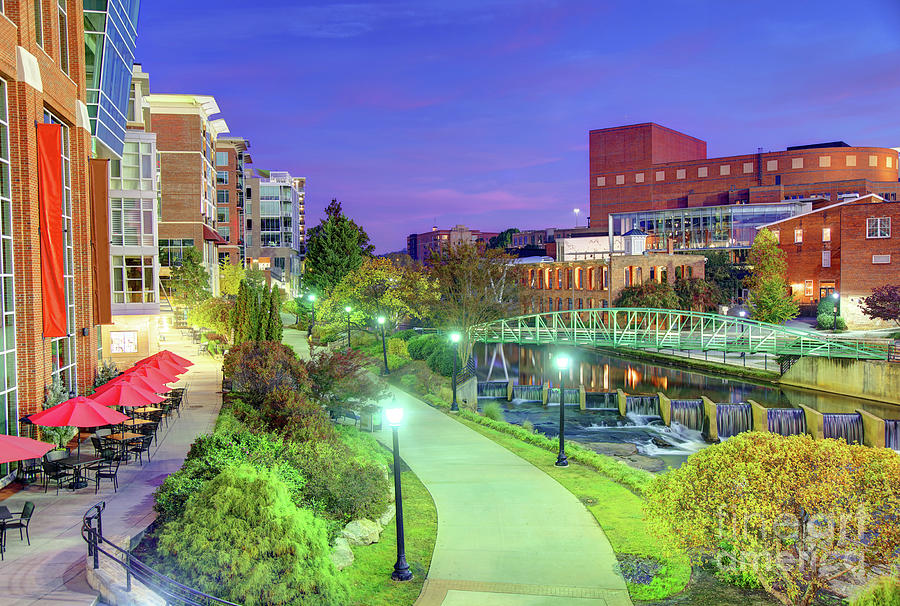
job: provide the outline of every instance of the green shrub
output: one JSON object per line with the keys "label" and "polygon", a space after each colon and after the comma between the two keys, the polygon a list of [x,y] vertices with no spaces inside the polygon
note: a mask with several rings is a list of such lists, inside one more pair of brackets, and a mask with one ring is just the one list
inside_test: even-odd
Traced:
{"label": "green shrub", "polygon": [[280,388],[265,396],[260,411],[267,427],[286,439],[294,441],[320,440],[331,441],[337,439],[334,427],[324,409],[320,404],[310,401],[304,394],[284,388]]}
{"label": "green shrub", "polygon": [[243,465],[225,470],[207,483],[187,502],[183,515],[162,525],[158,537],[158,552],[169,570],[183,582],[204,592],[249,606],[307,603],[325,606],[346,604],[349,595],[345,583],[337,573],[331,561],[326,524],[307,510],[299,508],[291,501],[287,487],[274,473]]}
{"label": "green shrub", "polygon": [[407,343],[403,339],[392,337],[387,342],[387,350],[388,354],[403,358],[409,358]]}
{"label": "green shrub", "polygon": [[392,453],[378,442],[370,433],[363,432],[354,426],[342,425],[336,427],[340,440],[360,462],[371,462],[386,467],[392,463]]}
{"label": "green shrub", "polygon": [[310,386],[306,370],[291,348],[281,343],[271,342],[249,341],[231,348],[225,358],[223,366],[225,376],[232,378],[234,390],[246,392],[255,405],[266,395],[278,388],[282,387],[294,390],[308,391]]}
{"label": "green shrub", "polygon": [[817,315],[817,328],[823,330],[830,330],[834,329],[836,323],[836,330],[847,330],[846,320],[841,316],[837,316],[836,321],[833,313],[826,313]]}
{"label": "green shrub", "polygon": [[421,335],[420,331],[413,329],[407,329],[405,330],[396,332],[393,336],[395,338],[401,339],[404,341],[408,341],[415,337]]}
{"label": "green shrub", "polygon": [[[653,480],[653,475],[648,472],[632,468],[627,465],[609,457],[596,453],[574,442],[567,442],[566,447],[568,459],[588,466],[638,494],[642,493]],[[558,438],[551,439],[539,433],[531,433],[522,427],[508,423],[489,419],[478,414],[467,410],[460,410],[460,417],[470,421],[513,436],[526,442],[552,452],[558,451]]]}
{"label": "green shrub", "polygon": [[817,305],[817,316],[828,314],[833,316],[834,312],[835,302],[833,298],[829,297],[825,297],[820,299]]}
{"label": "green shrub", "polygon": [[522,428],[526,431],[530,433],[534,433],[534,426],[532,422],[528,420],[524,420],[521,425]]}
{"label": "green shrub", "polygon": [[399,380],[402,388],[408,391],[416,391],[414,388],[418,382],[418,378],[414,375],[403,375]]}
{"label": "green shrub", "polygon": [[401,368],[410,362],[410,359],[402,357],[389,353],[388,353],[387,357],[388,361],[388,368],[392,371],[397,370]]}
{"label": "green shrub", "polygon": [[[455,349],[449,345],[443,346],[438,345],[429,356],[427,360],[427,364],[432,371],[445,377],[449,377],[453,374],[454,359],[457,355]],[[457,359],[457,369],[459,368]]]}
{"label": "green shrub", "polygon": [[482,415],[487,418],[496,421],[503,421],[504,417],[502,408],[497,402],[493,402],[493,401],[486,404],[483,408]]}
{"label": "green shrub", "polygon": [[425,402],[437,408],[444,409],[450,409],[450,400],[445,400],[433,394],[428,393],[422,396],[422,398]]}
{"label": "green shrub", "polygon": [[440,343],[440,336],[433,334],[427,334],[418,336],[411,339],[407,344],[408,351],[410,358],[418,360],[426,360]]}
{"label": "green shrub", "polygon": [[867,586],[859,593],[852,598],[850,602],[851,606],[900,606],[900,580],[893,577],[882,577]]}

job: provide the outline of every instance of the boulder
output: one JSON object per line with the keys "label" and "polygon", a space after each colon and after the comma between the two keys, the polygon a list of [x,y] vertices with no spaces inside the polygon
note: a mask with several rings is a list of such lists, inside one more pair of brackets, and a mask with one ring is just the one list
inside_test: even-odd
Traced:
{"label": "boulder", "polygon": [[334,547],[330,557],[335,566],[339,570],[341,570],[353,563],[355,558],[347,538],[338,537],[335,541]]}
{"label": "boulder", "polygon": [[395,505],[390,505],[385,511],[378,519],[377,521],[382,527],[386,527],[391,521],[395,515]]}
{"label": "boulder", "polygon": [[346,525],[340,535],[347,539],[351,545],[368,545],[379,541],[382,528],[379,524],[371,520],[365,519],[361,519],[352,521]]}

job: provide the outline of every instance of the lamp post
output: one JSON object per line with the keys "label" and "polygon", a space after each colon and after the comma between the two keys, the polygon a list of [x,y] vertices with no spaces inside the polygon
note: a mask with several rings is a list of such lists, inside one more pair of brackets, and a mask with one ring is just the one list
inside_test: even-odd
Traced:
{"label": "lamp post", "polygon": [[385,329],[384,328],[385,320],[385,316],[380,316],[376,319],[381,328],[381,332],[383,348],[383,354],[384,370],[383,375],[389,375],[390,373],[388,366],[386,351]]}
{"label": "lamp post", "polygon": [[352,312],[352,308],[349,306],[345,306],[344,311],[345,309],[347,320],[347,349],[349,350],[351,347],[351,334],[350,313]]}
{"label": "lamp post", "polygon": [[314,293],[310,293],[307,297],[311,304],[311,310],[312,316],[310,326],[310,336],[315,323],[315,306],[316,296]]}
{"label": "lamp post", "polygon": [[831,295],[834,301],[833,327],[833,331],[837,331],[836,319],[838,314],[839,304],[839,293],[835,290]]}
{"label": "lamp post", "polygon": [[452,385],[452,402],[450,410],[452,412],[458,412],[457,395],[457,362],[459,343],[461,340],[461,335],[457,331],[450,334],[450,341],[456,346],[455,348],[453,362]]}
{"label": "lamp post", "polygon": [[401,486],[399,456],[399,447],[398,430],[403,418],[403,408],[388,408],[385,412],[388,422],[392,429],[393,439],[393,463],[395,498],[397,544],[397,557],[391,577],[394,581],[409,581],[413,576],[406,561]]}
{"label": "lamp post", "polygon": [[560,399],[559,404],[560,408],[559,417],[559,450],[557,460],[555,465],[562,467],[569,466],[565,452],[565,430],[564,397],[565,385],[564,372],[569,368],[569,357],[564,354],[558,354],[555,358],[555,364],[560,373]]}
{"label": "lamp post", "polygon": [[574,207],[573,212],[575,216],[575,226],[577,229],[578,225],[578,218],[580,211],[580,209],[579,208],[575,208]]}

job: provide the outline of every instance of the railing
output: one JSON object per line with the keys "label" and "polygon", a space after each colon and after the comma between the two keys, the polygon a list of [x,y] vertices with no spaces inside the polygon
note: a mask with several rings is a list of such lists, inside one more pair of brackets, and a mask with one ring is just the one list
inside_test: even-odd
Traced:
{"label": "railing", "polygon": [[101,501],[93,506],[84,514],[81,534],[87,545],[89,561],[94,569],[99,568],[101,555],[105,556],[115,564],[122,567],[126,573],[126,591],[131,592],[133,578],[155,593],[166,602],[167,606],[211,606],[215,605],[238,606],[241,605],[214,597],[184,585],[154,570],[135,557],[128,551],[116,545],[102,536],[102,513],[106,505],[105,501]]}

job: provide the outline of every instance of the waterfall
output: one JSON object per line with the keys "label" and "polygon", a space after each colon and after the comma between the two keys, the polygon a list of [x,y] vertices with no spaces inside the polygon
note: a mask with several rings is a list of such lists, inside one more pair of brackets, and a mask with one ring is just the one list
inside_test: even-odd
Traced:
{"label": "waterfall", "polygon": [[788,409],[780,408],[778,409],[767,409],[767,428],[769,432],[775,433],[784,436],[796,435],[805,433],[806,429],[806,418],[803,409],[787,408]]}
{"label": "waterfall", "polygon": [[824,438],[842,438],[848,443],[862,443],[863,433],[862,417],[857,413],[842,413],[838,414],[823,414],[823,424]]}
{"label": "waterfall", "polygon": [[688,429],[698,431],[702,430],[704,421],[703,404],[703,400],[671,400],[671,422],[676,423]]}
{"label": "waterfall", "polygon": [[586,410],[618,410],[618,396],[617,392],[586,392],[585,396],[586,406]]}
{"label": "waterfall", "polygon": [[[580,405],[580,390],[576,388],[576,389],[567,388],[565,391],[565,406],[576,406]],[[548,392],[548,406],[559,405],[560,397],[560,388],[550,388]]]}
{"label": "waterfall", "polygon": [[489,398],[506,398],[508,393],[508,383],[505,381],[493,381],[489,382],[479,382],[477,385],[477,393],[478,397]]}
{"label": "waterfall", "polygon": [[749,431],[752,427],[752,416],[750,404],[716,404],[716,417],[719,440],[723,440],[745,431]]}
{"label": "waterfall", "polygon": [[513,385],[513,399],[518,399],[524,401],[535,401],[540,402],[542,399],[542,395],[543,385]]}
{"label": "waterfall", "polygon": [[900,420],[885,420],[885,444],[887,448],[890,448],[896,451],[900,451]]}
{"label": "waterfall", "polygon": [[658,395],[645,396],[629,395],[626,398],[626,413],[632,412],[642,416],[660,416]]}

